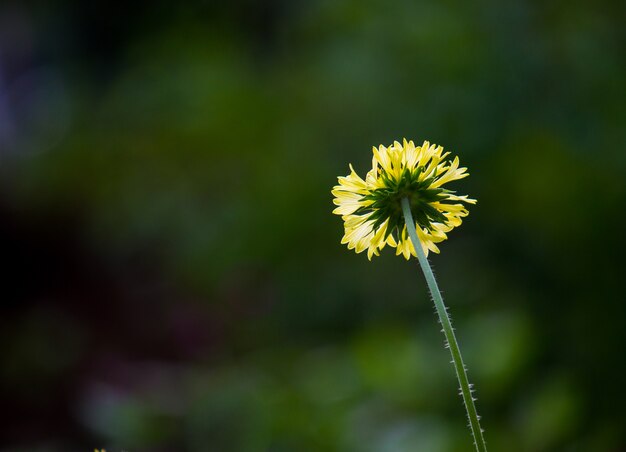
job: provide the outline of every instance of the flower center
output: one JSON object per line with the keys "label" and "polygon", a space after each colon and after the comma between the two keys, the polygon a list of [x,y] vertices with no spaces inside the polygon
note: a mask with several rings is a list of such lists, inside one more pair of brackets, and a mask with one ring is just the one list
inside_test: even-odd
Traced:
{"label": "flower center", "polygon": [[375,220],[373,228],[378,228],[385,220],[389,219],[387,235],[395,231],[398,235],[404,225],[404,220],[401,203],[403,198],[408,198],[413,217],[420,227],[432,230],[432,223],[446,223],[446,218],[437,208],[433,207],[431,203],[446,199],[448,190],[430,187],[437,175],[425,179],[422,174],[424,167],[419,167],[411,171],[406,167],[399,178],[392,177],[381,168],[379,176],[385,186],[374,190],[364,198],[374,201],[370,206],[361,208],[363,213],[372,212],[371,218]]}

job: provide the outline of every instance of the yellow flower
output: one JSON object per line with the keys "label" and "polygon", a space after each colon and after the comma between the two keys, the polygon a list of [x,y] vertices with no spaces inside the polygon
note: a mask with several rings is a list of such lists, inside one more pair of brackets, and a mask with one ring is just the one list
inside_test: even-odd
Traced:
{"label": "yellow flower", "polygon": [[447,160],[448,152],[444,153],[442,147],[425,141],[421,146],[416,147],[412,141],[403,140],[403,145],[396,141],[389,147],[381,146],[373,149],[372,169],[367,173],[365,180],[359,177],[350,164],[350,175],[338,178],[339,185],[333,186],[334,203],[337,207],[332,212],[342,216],[345,232],[341,242],[359,253],[367,250],[368,260],[387,245],[396,248],[396,256],[401,254],[407,259],[417,254],[408,236],[400,201],[406,196],[409,200],[412,214],[416,223],[416,230],[425,254],[431,251],[440,252],[436,244],[446,239],[447,233],[460,224],[468,212],[462,202],[473,204],[477,201],[466,196],[458,196],[452,191],[443,188],[443,184],[469,176],[465,168],[459,168],[459,159]]}

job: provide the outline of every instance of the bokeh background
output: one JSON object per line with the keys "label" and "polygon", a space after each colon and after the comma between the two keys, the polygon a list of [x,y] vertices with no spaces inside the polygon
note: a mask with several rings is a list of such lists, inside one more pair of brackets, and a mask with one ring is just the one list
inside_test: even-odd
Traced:
{"label": "bokeh background", "polygon": [[363,174],[371,162],[371,146],[399,139],[430,140],[459,155],[472,176],[453,187],[480,200],[465,222],[431,259],[455,322],[477,395],[488,444],[493,451],[626,451],[625,379],[626,171],[626,9],[622,1],[511,1],[259,0],[184,2],[57,2],[1,2],[0,7],[0,253],[2,261],[0,332],[0,448],[9,451],[63,451],[105,448],[109,451],[471,451],[471,441],[449,358],[418,266],[386,253],[372,262],[341,247],[342,221],[332,214],[331,188],[350,162]]}

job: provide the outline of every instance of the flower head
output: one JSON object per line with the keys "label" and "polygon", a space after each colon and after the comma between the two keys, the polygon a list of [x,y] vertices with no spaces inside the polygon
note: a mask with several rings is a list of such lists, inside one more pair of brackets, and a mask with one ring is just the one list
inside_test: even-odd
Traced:
{"label": "flower head", "polygon": [[402,145],[398,141],[387,147],[381,145],[373,150],[372,168],[367,174],[365,180],[358,176],[350,164],[350,175],[338,178],[339,185],[333,186],[334,203],[337,207],[332,212],[343,217],[345,232],[341,242],[358,253],[367,250],[369,260],[387,245],[396,248],[396,255],[402,254],[406,259],[417,255],[408,235],[402,212],[401,200],[406,197],[409,201],[412,214],[416,222],[416,230],[425,254],[431,251],[440,252],[436,244],[448,238],[446,233],[462,223],[461,218],[469,214],[462,202],[474,204],[475,200],[455,195],[453,191],[442,188],[445,183],[469,176],[465,168],[459,168],[459,159],[447,160],[449,152],[444,153],[442,147],[425,141],[421,146],[416,147],[413,142],[404,140]]}

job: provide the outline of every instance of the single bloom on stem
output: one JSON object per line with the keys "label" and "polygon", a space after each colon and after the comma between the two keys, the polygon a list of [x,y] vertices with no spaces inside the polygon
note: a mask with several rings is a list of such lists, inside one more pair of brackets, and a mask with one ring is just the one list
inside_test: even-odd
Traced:
{"label": "single bloom on stem", "polygon": [[345,232],[341,242],[358,253],[366,250],[369,260],[387,245],[396,248],[396,256],[401,254],[407,259],[417,254],[408,234],[404,220],[401,202],[404,197],[408,199],[419,239],[425,255],[430,251],[440,252],[436,244],[446,239],[448,232],[461,224],[462,218],[468,215],[468,211],[463,203],[475,204],[476,200],[456,195],[454,191],[443,188],[446,183],[469,176],[465,168],[460,168],[458,156],[451,160],[447,158],[450,154],[441,147],[427,141],[416,147],[413,142],[405,139],[402,144],[396,141],[389,147],[381,146],[373,148],[372,168],[363,180],[350,165],[350,174],[344,177],[338,177],[339,184],[333,187],[334,213],[342,216]]}

